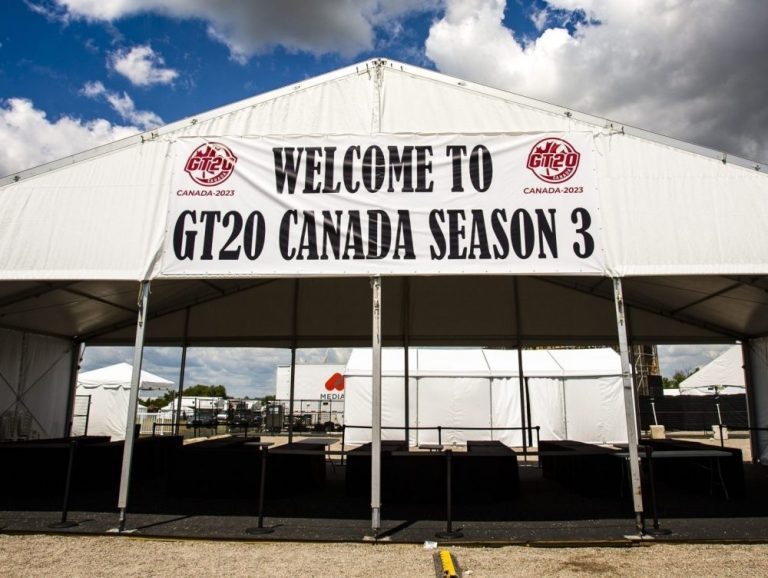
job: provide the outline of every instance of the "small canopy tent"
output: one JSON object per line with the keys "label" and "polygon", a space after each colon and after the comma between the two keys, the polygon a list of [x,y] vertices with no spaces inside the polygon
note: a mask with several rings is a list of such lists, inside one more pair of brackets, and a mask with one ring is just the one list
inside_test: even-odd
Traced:
{"label": "small canopy tent", "polygon": [[[78,376],[76,396],[89,396],[90,400],[87,432],[72,432],[76,434],[110,436],[112,441],[125,439],[133,367],[125,362],[82,373]],[[143,370],[140,374],[140,387],[141,391],[166,390],[172,386],[173,382]]]}
{"label": "small canopy tent", "polygon": [[734,345],[723,353],[680,383],[679,388],[681,395],[711,395],[718,394],[722,395],[739,394],[745,394],[745,382],[744,363],[742,353],[742,346]]}
{"label": "small canopy tent", "polygon": [[[403,350],[384,349],[382,360],[382,439],[404,439],[405,414],[408,406],[410,444],[437,443],[437,430],[421,428],[443,427],[441,443],[464,445],[468,439],[496,439],[512,446],[521,446],[521,412],[530,405],[530,425],[540,427],[541,439],[567,439],[599,443],[628,441],[624,417],[620,357],[609,348],[585,349],[523,350],[524,398],[520,397],[518,353],[514,350],[448,349],[411,348],[410,352],[408,404],[405,400]],[[349,426],[371,426],[371,350],[354,349],[344,372],[347,385],[345,423]],[[363,427],[349,427],[345,438],[352,443],[370,442],[370,430]],[[517,429],[483,430],[484,427]]]}

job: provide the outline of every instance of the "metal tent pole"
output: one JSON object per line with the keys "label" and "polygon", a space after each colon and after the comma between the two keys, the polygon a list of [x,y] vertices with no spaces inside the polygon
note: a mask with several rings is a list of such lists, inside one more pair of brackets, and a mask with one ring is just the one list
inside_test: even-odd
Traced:
{"label": "metal tent pole", "polygon": [[630,473],[636,528],[641,535],[645,533],[643,514],[643,499],[640,472],[640,466],[638,450],[638,438],[635,408],[635,401],[631,366],[629,356],[628,339],[621,279],[613,277],[614,298],[617,320],[617,329],[621,362],[625,413],[627,429],[630,466]]}
{"label": "metal tent pole", "polygon": [[141,285],[138,307],[138,314],[136,336],[135,341],[130,394],[128,412],[126,423],[126,431],[122,464],[118,503],[119,512],[119,524],[118,531],[122,533],[125,529],[126,515],[131,472],[131,466],[135,437],[135,425],[140,383],[140,376],[143,354],[144,338],[150,285],[149,281],[144,281]]}
{"label": "metal tent pole", "polygon": [[372,316],[372,426],[371,434],[372,440],[371,502],[372,516],[372,529],[373,537],[377,538],[381,525],[380,512],[381,504],[381,368],[381,279],[378,275],[370,279],[373,291]]}
{"label": "metal tent pole", "polygon": [[760,445],[758,436],[760,436],[762,432],[756,432],[750,428],[756,427],[758,422],[756,418],[756,399],[755,394],[752,367],[752,357],[751,353],[750,342],[745,340],[741,344],[743,367],[745,378],[745,388],[747,412],[747,418],[750,435],[750,446],[753,464],[758,464],[760,453]]}
{"label": "metal tent pole", "polygon": [[294,279],[294,295],[293,304],[292,327],[291,359],[290,382],[289,409],[288,443],[292,443],[293,439],[294,402],[295,390],[295,376],[297,337],[298,300],[299,296],[299,279]]}
{"label": "metal tent pole", "polygon": [[527,458],[526,422],[525,407],[525,382],[523,366],[521,331],[521,311],[519,294],[518,280],[516,276],[513,281],[514,283],[515,307],[515,318],[517,342],[519,391],[520,397],[521,433],[522,441],[523,453]]}
{"label": "metal tent pole", "polygon": [[180,432],[180,422],[182,410],[182,405],[183,389],[185,378],[185,373],[188,341],[188,337],[190,314],[190,308],[188,307],[185,312],[185,320],[183,340],[181,361],[180,366],[178,392],[178,396],[176,404],[176,416],[174,428],[174,435],[178,436]]}
{"label": "metal tent pole", "polygon": [[[70,374],[69,393],[66,412],[66,426],[65,436],[71,437],[73,428],[75,404],[77,385],[77,381],[80,365],[85,349],[85,343],[73,343],[71,364],[70,369]],[[87,435],[87,426],[83,435]]]}
{"label": "metal tent pole", "polygon": [[410,293],[410,282],[409,278],[405,277],[403,291],[403,334],[404,356],[404,399],[405,439],[406,443],[410,445],[410,428],[409,423],[410,419],[409,390],[410,371],[409,362],[409,343]]}
{"label": "metal tent pole", "polygon": [[532,433],[533,431],[532,420],[532,416],[530,398],[529,381],[530,377],[525,377],[525,392],[526,412],[528,427],[528,447],[533,447]]}

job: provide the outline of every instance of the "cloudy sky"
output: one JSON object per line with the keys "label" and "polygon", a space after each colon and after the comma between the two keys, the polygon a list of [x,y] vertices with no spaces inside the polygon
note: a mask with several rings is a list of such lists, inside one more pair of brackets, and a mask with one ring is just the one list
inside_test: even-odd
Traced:
{"label": "cloudy sky", "polygon": [[[761,0],[493,0],[251,0],[4,0],[0,33],[0,174],[7,174],[375,56],[399,60],[668,135],[761,162],[768,161],[768,107],[764,106],[768,77],[768,2]],[[289,360],[285,351],[216,350],[190,351],[188,382],[222,383],[239,392],[267,391],[274,384],[274,363]],[[665,374],[702,365],[716,350],[681,346],[663,349],[662,365]],[[147,367],[175,380],[179,351],[159,349],[148,352]],[[86,355],[87,367],[130,354],[92,349]],[[305,352],[306,359],[343,356],[343,352]]]}

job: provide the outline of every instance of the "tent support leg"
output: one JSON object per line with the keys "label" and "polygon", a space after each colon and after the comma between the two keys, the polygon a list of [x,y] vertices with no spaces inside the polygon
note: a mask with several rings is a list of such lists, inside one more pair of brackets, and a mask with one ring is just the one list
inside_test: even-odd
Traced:
{"label": "tent support leg", "polygon": [[118,531],[122,533],[125,529],[126,513],[131,473],[131,466],[135,437],[135,426],[141,368],[143,356],[144,338],[150,285],[149,281],[143,281],[141,285],[136,335],[134,351],[131,385],[124,446],[118,502],[119,514],[119,522]]}
{"label": "tent support leg", "polygon": [[[747,410],[747,424],[749,428],[756,427],[758,422],[756,418],[756,407],[755,386],[753,381],[752,362],[752,355],[750,345],[750,341],[744,340],[741,346],[745,384],[745,394]],[[753,464],[759,463],[760,450],[758,437],[762,432],[756,432],[750,429],[750,446]]]}
{"label": "tent support leg", "polygon": [[372,440],[371,502],[372,514],[372,531],[374,539],[378,536],[381,526],[380,512],[381,506],[381,385],[382,378],[381,363],[381,279],[378,275],[370,279],[373,291],[372,324],[372,426],[371,434]]}
{"label": "tent support leg", "polygon": [[404,357],[404,415],[405,439],[406,443],[410,444],[410,413],[409,384],[410,378],[409,355],[409,332],[410,310],[410,281],[408,277],[405,277],[403,283],[403,335]]}
{"label": "tent support leg", "polygon": [[640,474],[640,465],[638,449],[638,438],[635,408],[635,400],[631,366],[629,356],[628,339],[621,280],[613,277],[614,298],[617,320],[617,329],[621,361],[625,414],[627,427],[630,473],[636,528],[641,535],[645,534],[643,511],[643,499]]}
{"label": "tent support leg", "polygon": [[522,349],[521,330],[521,311],[519,293],[518,280],[515,276],[514,281],[515,307],[515,320],[517,340],[518,372],[520,404],[521,433],[523,452],[525,460],[527,461],[528,448],[526,438],[525,390],[525,384]]}
{"label": "tent support leg", "polygon": [[188,343],[188,335],[190,315],[190,308],[188,307],[185,312],[185,321],[181,360],[180,365],[178,395],[176,405],[176,417],[174,427],[174,435],[178,436],[180,433],[180,423],[182,412],[182,402],[185,374],[186,362]]}
{"label": "tent support leg", "polygon": [[[72,346],[72,357],[70,367],[70,375],[69,394],[66,413],[66,426],[65,436],[70,437],[73,435],[72,433],[74,417],[74,410],[78,377],[80,365],[84,352],[85,344],[80,342],[75,342]],[[82,435],[87,435],[87,426]]]}
{"label": "tent support leg", "polygon": [[297,347],[297,333],[298,311],[299,287],[299,279],[294,279],[294,298],[293,303],[292,326],[291,360],[290,379],[289,408],[288,437],[288,443],[293,443],[294,408],[295,386],[296,353]]}

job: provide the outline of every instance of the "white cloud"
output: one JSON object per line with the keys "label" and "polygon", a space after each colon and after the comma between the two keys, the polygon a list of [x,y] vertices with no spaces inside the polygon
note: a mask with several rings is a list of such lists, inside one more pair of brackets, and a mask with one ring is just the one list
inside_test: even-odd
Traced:
{"label": "white cloud", "polygon": [[137,110],[134,102],[130,96],[124,92],[121,95],[119,92],[106,89],[102,83],[98,81],[86,82],[81,91],[84,96],[95,99],[102,98],[125,120],[139,127],[143,130],[148,130],[155,128],[164,124],[162,119],[152,111]]}
{"label": "white cloud", "polygon": [[108,60],[110,68],[129,79],[135,86],[146,86],[158,84],[170,84],[180,75],[176,70],[164,67],[165,63],[163,58],[148,45],[134,46],[129,50],[119,50],[109,55]]}
{"label": "white cloud", "polygon": [[723,345],[674,345],[658,346],[659,362],[662,375],[666,377],[672,377],[676,372],[680,371],[687,374],[702,367],[723,353],[732,346],[731,344]]}
{"label": "white cloud", "polygon": [[0,148],[0,174],[5,175],[67,156],[94,147],[136,134],[140,130],[133,126],[114,125],[102,118],[88,121],[68,116],[64,116],[54,121],[48,119],[45,112],[35,108],[31,100],[19,98],[12,98],[0,102],[0,141],[7,144]]}
{"label": "white cloud", "polygon": [[[542,33],[528,41],[519,41],[503,23],[505,4],[503,0],[447,0],[445,16],[432,24],[426,44],[426,54],[443,72],[679,138],[762,161],[768,160],[768,114],[764,105],[768,76],[763,73],[766,47],[765,30],[768,25],[768,3],[757,0],[735,2],[713,0],[703,5],[692,0],[550,0],[542,10],[531,9],[530,17]],[[580,11],[585,17],[572,34],[563,26],[563,10]]]}
{"label": "white cloud", "polygon": [[290,51],[304,51],[316,54],[333,52],[348,56],[373,48],[375,40],[375,27],[413,12],[432,9],[438,0],[328,0],[308,2],[304,0],[253,0],[248,2],[234,0],[55,0],[65,10],[68,18],[78,17],[96,21],[112,21],[136,14],[149,12],[179,19],[200,19],[208,24],[208,32],[211,37],[227,46],[233,59],[243,62],[252,55],[279,45]]}
{"label": "white cloud", "polygon": [[106,90],[103,84],[99,81],[88,81],[84,86],[81,92],[85,96],[90,98],[94,98],[102,95],[106,93]]}

